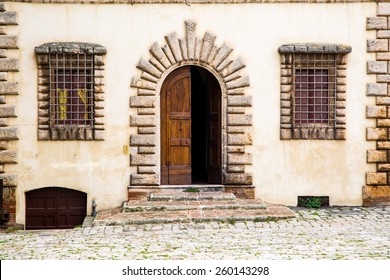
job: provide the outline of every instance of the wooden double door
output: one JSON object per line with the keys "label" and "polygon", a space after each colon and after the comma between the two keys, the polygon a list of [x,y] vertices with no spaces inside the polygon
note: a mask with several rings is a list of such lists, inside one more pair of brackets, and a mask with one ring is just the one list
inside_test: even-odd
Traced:
{"label": "wooden double door", "polygon": [[221,90],[218,82],[212,74],[203,68],[192,66],[185,66],[174,71],[166,78],[161,91],[161,185],[209,184],[221,184],[221,167]]}

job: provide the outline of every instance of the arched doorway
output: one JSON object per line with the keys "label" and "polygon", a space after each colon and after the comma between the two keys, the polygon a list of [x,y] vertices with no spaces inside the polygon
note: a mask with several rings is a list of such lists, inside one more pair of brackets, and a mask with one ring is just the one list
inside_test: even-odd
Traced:
{"label": "arched doorway", "polygon": [[221,89],[217,80],[211,73],[202,67],[192,66],[185,66],[175,70],[169,74],[162,86],[160,99],[161,103],[161,184],[174,185],[197,184],[221,184],[221,166]]}
{"label": "arched doorway", "polygon": [[[178,69],[189,67],[191,76],[190,80],[195,80],[197,74],[190,69],[201,70],[200,76],[209,81],[205,84],[211,85],[216,79],[219,87],[221,103],[219,113],[219,138],[218,145],[220,145],[218,159],[222,162],[217,165],[217,180],[212,180],[201,174],[201,169],[206,167],[210,170],[212,164],[197,165],[193,153],[187,161],[182,169],[176,171],[185,175],[187,182],[219,182],[223,185],[225,190],[232,190],[243,193],[253,193],[252,174],[247,166],[252,164],[251,150],[252,140],[251,132],[252,120],[251,108],[252,104],[251,96],[245,89],[250,86],[249,76],[244,73],[245,63],[240,57],[234,57],[232,48],[228,43],[216,44],[216,36],[206,31],[202,37],[196,35],[196,22],[188,19],[185,23],[185,35],[181,37],[175,32],[169,34],[165,37],[165,43],[162,47],[158,42],[153,43],[149,50],[150,54],[148,59],[141,58],[136,66],[141,72],[132,78],[131,85],[136,91],[134,95],[130,96],[130,125],[131,129],[130,140],[130,165],[132,169],[130,177],[129,196],[137,197],[149,192],[151,188],[157,188],[161,185],[168,185],[162,173],[162,146],[160,142],[165,137],[161,137],[161,98],[162,87],[166,85],[167,78]],[[193,142],[186,145],[198,144],[197,139],[189,139]],[[185,145],[185,141],[180,140],[178,147]],[[194,134],[193,122],[191,122],[192,138]],[[189,151],[198,151],[202,148],[191,149],[187,147]],[[196,175],[196,167],[199,167],[199,175]],[[214,141],[208,140],[209,145]]]}

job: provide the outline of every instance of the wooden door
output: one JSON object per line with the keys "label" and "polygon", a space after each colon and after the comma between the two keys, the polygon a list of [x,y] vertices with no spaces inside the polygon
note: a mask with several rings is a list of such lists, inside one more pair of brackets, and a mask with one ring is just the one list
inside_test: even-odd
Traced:
{"label": "wooden door", "polygon": [[191,77],[190,66],[177,69],[168,76],[162,87],[161,96],[161,184],[178,185],[191,184],[192,180],[191,163]]}
{"label": "wooden door", "polygon": [[208,144],[209,142],[208,149],[208,183],[213,184],[220,184],[222,175],[221,170],[221,91],[218,82],[213,76],[208,79],[207,91],[208,99]]}
{"label": "wooden door", "polygon": [[87,197],[86,193],[70,189],[54,187],[49,187],[26,192],[26,229],[59,229],[72,228],[83,223],[86,213],[86,209]]}

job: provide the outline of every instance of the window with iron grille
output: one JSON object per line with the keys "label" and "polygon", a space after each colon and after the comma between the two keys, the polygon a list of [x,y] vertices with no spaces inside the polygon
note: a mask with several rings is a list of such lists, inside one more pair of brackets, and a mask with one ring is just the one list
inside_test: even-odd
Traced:
{"label": "window with iron grille", "polygon": [[49,54],[50,96],[50,117],[52,125],[87,126],[93,128],[94,124],[94,120],[93,116],[94,112],[93,91],[94,87],[93,83],[94,81],[93,77],[94,73],[93,68],[93,56],[84,54]]}
{"label": "window with iron grille", "polygon": [[284,45],[278,49],[281,56],[281,124],[280,131],[281,139],[328,139],[341,140],[345,139],[346,124],[345,119],[346,93],[346,56],[351,50],[351,48],[343,45],[319,44],[303,44],[298,45]]}
{"label": "window with iron grille", "polygon": [[105,48],[99,45],[86,43],[48,43],[35,48],[38,64],[38,140],[103,140],[104,130],[104,125],[102,121],[102,113],[104,97],[103,71],[104,67],[103,56],[106,52]]}

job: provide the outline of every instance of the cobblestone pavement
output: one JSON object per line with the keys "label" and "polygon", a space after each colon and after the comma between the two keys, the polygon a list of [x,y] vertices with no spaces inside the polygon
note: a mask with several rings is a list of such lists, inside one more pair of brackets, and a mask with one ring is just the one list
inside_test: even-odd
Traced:
{"label": "cobblestone pavement", "polygon": [[328,209],[312,210],[296,208],[291,209],[297,214],[297,218],[286,220],[263,222],[250,222],[222,223],[214,222],[194,224],[196,223],[120,226],[92,227],[65,230],[27,231],[4,232],[0,233],[0,260],[17,259],[153,259],[266,259],[270,260],[281,259],[390,259],[390,207],[363,208],[359,207],[333,207]]}

